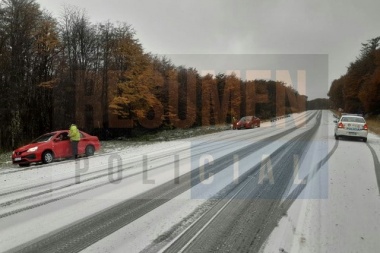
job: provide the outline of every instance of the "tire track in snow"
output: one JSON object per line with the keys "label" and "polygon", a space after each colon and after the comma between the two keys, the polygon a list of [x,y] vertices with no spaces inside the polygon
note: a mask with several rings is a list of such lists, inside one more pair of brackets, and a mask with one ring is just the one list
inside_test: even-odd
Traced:
{"label": "tire track in snow", "polygon": [[[42,252],[77,252],[85,248],[108,235],[114,232],[156,208],[160,206],[199,183],[204,178],[203,174],[210,173],[215,174],[234,163],[230,158],[222,157],[214,161],[214,166],[207,167],[202,173],[195,173],[192,171],[177,178],[173,181],[181,183],[168,182],[144,193],[135,198],[126,200],[116,205],[62,228],[29,242],[12,249],[12,251],[27,252],[33,251]],[[237,150],[241,158],[250,155],[252,151],[260,149],[272,142],[294,131],[300,126],[289,129]],[[305,121],[304,125],[314,117],[315,112]]]}
{"label": "tire track in snow", "polygon": [[[273,168],[274,174],[274,178],[281,179],[279,184],[273,185],[269,184],[259,185],[255,184],[253,179],[257,179],[261,165],[259,164],[254,167],[239,178],[242,183],[237,185],[228,190],[226,198],[231,200],[226,203],[224,197],[207,212],[158,252],[208,252],[212,251],[225,252],[240,251],[244,252],[253,247],[258,249],[265,238],[276,225],[269,217],[280,215],[282,217],[284,210],[280,208],[281,197],[285,190],[289,180],[291,180],[290,166],[283,166],[293,161],[290,155],[297,151],[303,150],[306,142],[304,140],[311,139],[319,126],[320,120],[320,114],[318,114],[317,124],[312,128],[288,141],[286,148],[282,147],[278,148],[275,152],[270,155],[273,162],[273,167],[283,168],[279,170]],[[246,210],[251,209],[251,201],[240,201],[238,200],[257,199],[261,204],[253,214],[255,218],[251,218],[249,226],[256,229],[251,230],[252,234],[241,233],[240,229],[236,224]],[[237,214],[234,211],[239,211],[238,219],[230,220],[230,225],[226,224],[231,213]],[[240,196],[233,201],[230,199],[244,191],[250,194],[244,197]],[[145,252],[153,252],[158,249],[146,249]],[[210,239],[218,233],[216,241]],[[223,220],[223,222],[214,222],[215,219]],[[242,238],[234,237],[238,233]],[[236,208],[239,204],[243,207]],[[242,222],[247,225],[247,220]],[[241,244],[235,241],[245,242]],[[265,198],[269,198],[266,202]]]}
{"label": "tire track in snow", "polygon": [[[26,196],[17,197],[11,200],[1,203],[0,202],[0,207],[4,207],[30,199],[43,196],[44,195],[49,194],[78,185],[78,179],[80,178],[79,184],[89,182],[112,175],[117,174],[123,171],[130,169],[133,163],[129,162],[126,167],[123,162],[123,168],[110,172],[108,168],[103,169],[91,172],[83,173],[79,175],[45,183],[27,187],[0,194],[0,196],[5,196],[11,194],[22,192],[66,181],[75,180],[75,182],[52,188],[47,189],[34,194],[30,194]],[[99,184],[77,190],[67,194],[37,203],[1,214],[0,215],[0,219],[11,215],[48,204],[92,190],[111,184],[111,182],[107,181]],[[208,151],[215,151],[223,148],[219,143],[211,140],[195,144],[197,145],[192,146],[193,149],[203,145],[207,143]],[[121,180],[140,175],[144,173],[158,169],[162,167],[156,167],[128,175],[123,176],[117,179]],[[295,127],[275,135],[279,138],[293,131],[297,127]],[[89,178],[83,179],[84,176],[100,173],[104,171],[108,172]],[[306,121],[305,124],[311,120],[317,112],[313,112]],[[273,139],[273,135],[261,141],[263,142],[267,141],[268,142]],[[238,142],[235,135],[231,136],[233,137],[227,138]],[[169,151],[163,158],[174,155]],[[245,135],[239,134],[239,138],[245,139]],[[184,149],[177,150],[177,152],[185,151],[188,148],[182,148]],[[155,158],[163,159],[161,152],[160,155]],[[162,166],[169,165],[170,163],[163,164]]]}
{"label": "tire track in snow", "polygon": [[380,165],[378,157],[375,150],[374,150],[372,146],[367,143],[367,146],[370,150],[373,158],[375,171],[379,193],[380,195]]}
{"label": "tire track in snow", "polygon": [[[110,175],[118,174],[131,168],[133,164],[131,161],[127,166],[123,165],[124,168],[116,170],[112,170],[112,172],[107,168],[91,172],[86,173],[82,173],[73,177],[70,177],[37,185],[27,187],[20,189],[15,190],[0,194],[0,196],[4,196],[12,194],[26,191],[66,181],[70,181],[74,180],[74,182],[57,187],[41,191],[37,193],[24,196],[0,203],[0,207],[4,207],[26,200],[38,197],[49,194],[78,185],[78,184],[90,182],[98,179],[107,177],[108,179]],[[101,187],[111,184],[112,182],[108,181],[106,182],[82,189],[68,194],[35,204],[9,212],[0,215],[0,219],[17,213],[41,206],[86,192]],[[158,167],[153,168],[120,177],[117,180],[121,180],[129,178],[136,176],[159,169],[164,166],[170,165],[172,162],[167,162]],[[210,142],[207,147],[210,147],[210,143],[212,147],[207,149],[210,151],[215,151],[223,148],[218,143]],[[151,160],[158,159],[164,159],[174,154],[169,153],[163,156],[162,155],[151,158]],[[83,179],[84,176],[88,176],[94,174],[98,174],[105,171],[107,171],[106,173]],[[179,152],[184,151],[189,148],[183,148],[182,150],[176,151]],[[203,144],[198,144],[191,148],[194,148]]]}

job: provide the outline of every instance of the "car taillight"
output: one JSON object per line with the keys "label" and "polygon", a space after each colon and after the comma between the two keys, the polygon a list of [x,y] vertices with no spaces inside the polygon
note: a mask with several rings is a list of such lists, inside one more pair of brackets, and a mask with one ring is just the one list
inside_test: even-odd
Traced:
{"label": "car taillight", "polygon": [[338,125],[338,128],[344,128],[343,122],[342,124],[341,121]]}
{"label": "car taillight", "polygon": [[368,128],[367,124],[364,124],[363,127],[364,130],[368,130]]}

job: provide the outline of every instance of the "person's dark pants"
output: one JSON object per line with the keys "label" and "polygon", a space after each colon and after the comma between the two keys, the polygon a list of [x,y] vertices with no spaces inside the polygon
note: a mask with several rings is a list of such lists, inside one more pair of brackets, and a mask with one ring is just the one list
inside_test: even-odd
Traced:
{"label": "person's dark pants", "polygon": [[76,158],[74,159],[78,158],[78,145],[79,141],[71,141],[71,145],[72,149],[73,158]]}

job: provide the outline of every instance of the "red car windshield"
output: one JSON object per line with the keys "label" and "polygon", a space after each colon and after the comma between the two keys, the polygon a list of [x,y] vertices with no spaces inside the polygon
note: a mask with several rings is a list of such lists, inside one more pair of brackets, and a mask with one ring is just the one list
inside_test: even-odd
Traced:
{"label": "red car windshield", "polygon": [[32,143],[36,143],[49,141],[50,140],[53,135],[54,137],[54,133],[51,133],[43,135],[32,141]]}

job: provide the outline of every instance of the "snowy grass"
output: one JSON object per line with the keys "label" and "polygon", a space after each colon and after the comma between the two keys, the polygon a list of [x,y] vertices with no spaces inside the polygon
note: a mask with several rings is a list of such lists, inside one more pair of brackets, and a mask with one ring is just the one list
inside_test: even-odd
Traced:
{"label": "snowy grass", "polygon": [[0,152],[0,169],[2,165],[5,164],[9,163],[10,165],[11,161],[11,156],[12,152]]}
{"label": "snowy grass", "polygon": [[371,116],[368,118],[366,120],[368,124],[369,130],[378,135],[380,135],[380,115],[375,115],[377,116]]}

